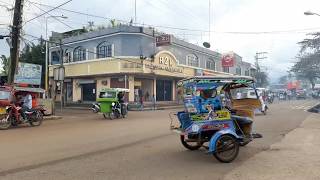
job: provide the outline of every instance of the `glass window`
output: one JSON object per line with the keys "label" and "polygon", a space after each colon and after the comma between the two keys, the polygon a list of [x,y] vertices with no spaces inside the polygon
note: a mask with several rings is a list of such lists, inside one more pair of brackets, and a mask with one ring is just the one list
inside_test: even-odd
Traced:
{"label": "glass window", "polygon": [[241,75],[241,67],[237,67],[236,69],[236,73],[237,75]]}
{"label": "glass window", "polygon": [[64,59],[64,63],[67,63],[72,62],[71,57],[71,53],[69,49],[66,49],[65,52]]}
{"label": "glass window", "polygon": [[229,67],[223,67],[223,72],[229,73]]}
{"label": "glass window", "polygon": [[0,91],[0,99],[3,100],[10,100],[11,98],[11,93],[8,91]]}
{"label": "glass window", "polygon": [[52,65],[56,64],[60,64],[60,51],[52,51],[51,54],[51,63]]}
{"label": "glass window", "polygon": [[100,43],[97,47],[97,58],[101,58],[112,57],[112,45],[107,43],[108,42],[104,42]]}
{"label": "glass window", "polygon": [[78,46],[80,47],[75,48],[73,54],[73,58],[74,62],[79,61],[87,60],[86,59],[86,49],[82,48],[84,47]]}
{"label": "glass window", "polygon": [[245,76],[249,76],[250,75],[249,70],[246,70],[245,72]]}
{"label": "glass window", "polygon": [[212,59],[208,59],[206,62],[206,69],[215,70],[215,61]]}
{"label": "glass window", "polygon": [[193,54],[191,54],[187,56],[187,65],[190,66],[199,67],[199,61],[198,57]]}
{"label": "glass window", "polygon": [[215,89],[205,89],[200,91],[200,96],[204,99],[212,98],[216,97],[217,93],[217,90]]}
{"label": "glass window", "polygon": [[115,98],[116,96],[116,92],[100,92],[99,97],[100,98]]}

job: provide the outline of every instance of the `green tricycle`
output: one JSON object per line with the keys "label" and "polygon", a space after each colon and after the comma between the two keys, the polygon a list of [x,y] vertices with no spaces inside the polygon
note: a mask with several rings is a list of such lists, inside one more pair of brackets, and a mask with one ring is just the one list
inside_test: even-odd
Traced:
{"label": "green tricycle", "polygon": [[94,113],[102,113],[105,119],[106,118],[112,119],[121,118],[126,118],[128,114],[127,108],[127,104],[124,100],[125,94],[129,92],[129,89],[119,88],[103,88],[99,93],[99,97],[97,98],[97,102],[93,103],[91,108]]}

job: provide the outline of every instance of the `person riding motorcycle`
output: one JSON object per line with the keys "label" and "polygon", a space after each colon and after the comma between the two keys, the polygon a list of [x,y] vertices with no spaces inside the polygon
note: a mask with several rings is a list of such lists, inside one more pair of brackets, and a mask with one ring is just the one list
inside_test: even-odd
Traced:
{"label": "person riding motorcycle", "polygon": [[21,111],[21,115],[22,119],[24,122],[28,121],[27,117],[26,112],[31,110],[32,108],[32,98],[31,94],[27,93],[23,98],[23,102]]}

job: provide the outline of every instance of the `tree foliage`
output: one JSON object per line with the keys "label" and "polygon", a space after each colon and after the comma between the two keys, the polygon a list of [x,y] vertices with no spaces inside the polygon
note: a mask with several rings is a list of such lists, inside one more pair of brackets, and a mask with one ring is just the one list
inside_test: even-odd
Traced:
{"label": "tree foliage", "polygon": [[318,78],[320,78],[320,32],[316,32],[318,33],[308,34],[312,36],[312,38],[307,38],[297,44],[301,45],[300,53],[297,58],[298,61],[292,66],[291,71],[292,72],[294,72],[297,78],[307,80],[311,83],[313,89]]}
{"label": "tree foliage", "polygon": [[256,85],[257,83],[257,87],[264,87],[268,86],[269,82],[268,78],[268,74],[265,72],[261,71],[257,71],[255,75],[255,78],[257,82]]}
{"label": "tree foliage", "polygon": [[[23,49],[19,59],[19,62],[35,64],[41,65],[42,67],[42,76],[41,81],[42,79],[41,86],[42,87],[44,86],[45,76],[45,43],[41,41],[39,44],[27,44],[24,49]],[[1,59],[2,67],[1,72],[0,72],[2,76],[6,76],[8,75],[10,58],[3,55],[0,57]]]}

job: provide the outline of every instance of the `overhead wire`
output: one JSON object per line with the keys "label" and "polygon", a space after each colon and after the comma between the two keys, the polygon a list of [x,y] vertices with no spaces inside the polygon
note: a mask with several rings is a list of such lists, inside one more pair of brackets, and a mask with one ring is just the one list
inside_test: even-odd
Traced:
{"label": "overhead wire", "polygon": [[29,22],[42,16],[49,13],[50,12],[55,10],[68,3],[72,1],[73,0],[69,0],[65,2],[55,7],[54,7],[51,9],[47,11],[46,11],[43,13],[28,20],[23,24],[23,26]]}
{"label": "overhead wire", "polygon": [[[283,30],[263,31],[211,31],[210,32],[214,33],[227,34],[244,34],[249,35],[254,34],[252,35],[263,34],[271,34],[288,33],[292,33],[310,30],[320,30],[320,27],[316,27],[312,28],[294,29],[287,30]],[[158,28],[169,29],[177,30],[181,31],[200,32],[208,33],[209,31],[209,30],[197,29],[186,28],[170,26],[155,25],[143,23],[135,23],[136,25],[140,25]],[[92,17],[97,18],[109,20],[112,20],[116,18],[114,18],[106,17],[98,15],[96,15],[88,13],[81,12],[79,11],[62,8],[56,8],[67,12],[68,12]],[[38,5],[47,7],[51,8],[55,7],[49,5],[31,1],[29,0],[30,3],[38,4]],[[127,23],[129,24],[130,22],[125,20],[117,19],[118,22]]]}

